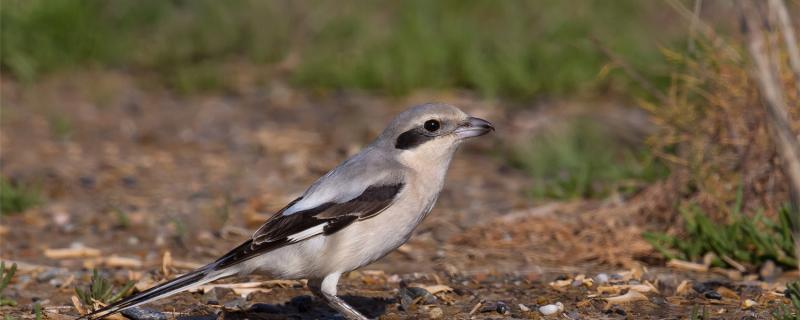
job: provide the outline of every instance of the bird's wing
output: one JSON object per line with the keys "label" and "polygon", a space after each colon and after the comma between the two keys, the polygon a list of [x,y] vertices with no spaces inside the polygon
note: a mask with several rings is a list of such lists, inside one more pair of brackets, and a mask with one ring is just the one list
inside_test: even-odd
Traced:
{"label": "bird's wing", "polygon": [[255,232],[251,239],[219,259],[217,268],[223,268],[249,259],[259,254],[322,234],[328,235],[339,231],[354,222],[375,216],[390,206],[402,191],[405,185],[399,168],[367,161],[357,162],[347,161],[316,182],[301,196],[276,213]]}

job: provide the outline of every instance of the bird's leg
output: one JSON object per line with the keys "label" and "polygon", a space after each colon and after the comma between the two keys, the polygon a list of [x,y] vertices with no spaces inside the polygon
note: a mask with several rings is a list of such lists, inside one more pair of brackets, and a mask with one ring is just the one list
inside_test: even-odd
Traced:
{"label": "bird's leg", "polygon": [[368,320],[368,318],[363,315],[336,295],[336,288],[340,275],[339,273],[327,275],[324,279],[315,279],[309,280],[308,285],[313,294],[326,302],[331,307],[337,311],[349,320]]}

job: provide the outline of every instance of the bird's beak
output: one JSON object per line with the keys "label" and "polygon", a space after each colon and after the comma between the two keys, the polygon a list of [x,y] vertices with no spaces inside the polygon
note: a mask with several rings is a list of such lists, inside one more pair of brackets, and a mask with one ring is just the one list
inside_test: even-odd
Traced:
{"label": "bird's beak", "polygon": [[455,129],[454,133],[461,139],[463,139],[480,136],[486,134],[491,131],[494,131],[495,129],[491,123],[485,120],[479,118],[473,117],[469,117],[467,121],[459,127]]}

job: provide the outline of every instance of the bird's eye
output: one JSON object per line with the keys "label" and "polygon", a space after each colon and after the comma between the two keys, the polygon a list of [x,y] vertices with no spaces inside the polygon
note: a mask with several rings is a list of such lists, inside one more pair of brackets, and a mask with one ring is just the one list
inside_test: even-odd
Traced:
{"label": "bird's eye", "polygon": [[438,131],[440,127],[440,123],[438,120],[430,119],[432,120],[428,120],[424,123],[424,127],[427,131],[432,132]]}

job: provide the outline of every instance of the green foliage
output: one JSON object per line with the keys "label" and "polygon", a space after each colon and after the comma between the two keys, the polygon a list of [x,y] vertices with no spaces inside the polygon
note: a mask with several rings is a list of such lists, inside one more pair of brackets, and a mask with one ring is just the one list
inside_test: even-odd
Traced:
{"label": "green foliage", "polygon": [[117,291],[115,289],[111,282],[104,277],[100,275],[96,269],[94,269],[90,285],[85,291],[77,287],[75,289],[77,295],[83,305],[92,310],[95,305],[95,301],[101,302],[103,304],[109,304],[117,301],[129,294],[133,287],[134,282],[130,281]]}
{"label": "green foliage", "polygon": [[608,59],[589,41],[594,35],[636,68],[652,75],[662,62],[647,31],[662,27],[647,21],[658,13],[655,4],[633,0],[615,1],[613,7],[601,0],[517,2],[471,1],[450,0],[438,1],[415,0],[386,3],[351,1],[282,2],[249,0],[235,1],[200,0],[196,1],[4,0],[0,14],[1,40],[0,65],[20,79],[31,80],[54,70],[91,65],[144,70],[155,73],[168,84],[182,92],[223,88],[230,79],[222,67],[223,63],[242,60],[258,64],[274,65],[292,55],[298,62],[290,76],[296,84],[321,89],[356,88],[402,94],[418,88],[467,88],[491,96],[529,97],[542,94],[561,94],[584,90],[602,90],[626,85],[629,80],[617,71],[599,80],[598,75]]}
{"label": "green foliage", "polygon": [[531,192],[535,198],[569,199],[574,198],[600,198],[615,193],[628,193],[637,190],[647,182],[651,182],[667,175],[667,169],[643,151],[633,147],[627,146],[617,140],[610,131],[591,121],[580,119],[567,125],[561,131],[548,133],[538,136],[528,145],[514,148],[508,156],[512,164],[528,173],[532,178],[534,186]]}
{"label": "green foliage", "polygon": [[5,262],[0,261],[0,306],[8,305],[9,306],[14,306],[18,303],[13,300],[4,297],[3,292],[8,285],[13,277],[17,269],[16,263],[12,264],[10,268],[6,269]]}
{"label": "green foliage", "polygon": [[782,320],[795,320],[800,319],[800,281],[795,281],[787,284],[786,296],[790,301],[790,307],[786,307],[782,305],[778,308],[774,310],[772,314],[775,319]]}
{"label": "green foliage", "polygon": [[33,304],[34,312],[34,320],[41,320],[43,319],[43,315],[41,305],[41,304],[37,302]]}
{"label": "green foliage", "polygon": [[13,184],[2,177],[0,177],[0,215],[18,213],[37,205],[41,202],[41,198],[37,192],[30,188],[16,184]]}
{"label": "green foliage", "polygon": [[[650,232],[643,234],[644,238],[666,258],[698,261],[704,255],[709,252],[713,253],[718,257],[726,256],[738,262],[756,266],[768,260],[772,260],[782,265],[793,268],[797,267],[797,257],[794,257],[794,247],[789,209],[785,207],[780,211],[777,221],[770,220],[760,213],[750,217],[741,214],[738,209],[733,210],[728,222],[724,224],[714,223],[697,205],[681,211],[685,224],[685,236],[679,237],[660,233]],[[711,265],[727,267],[727,263],[721,259],[715,259]]]}

